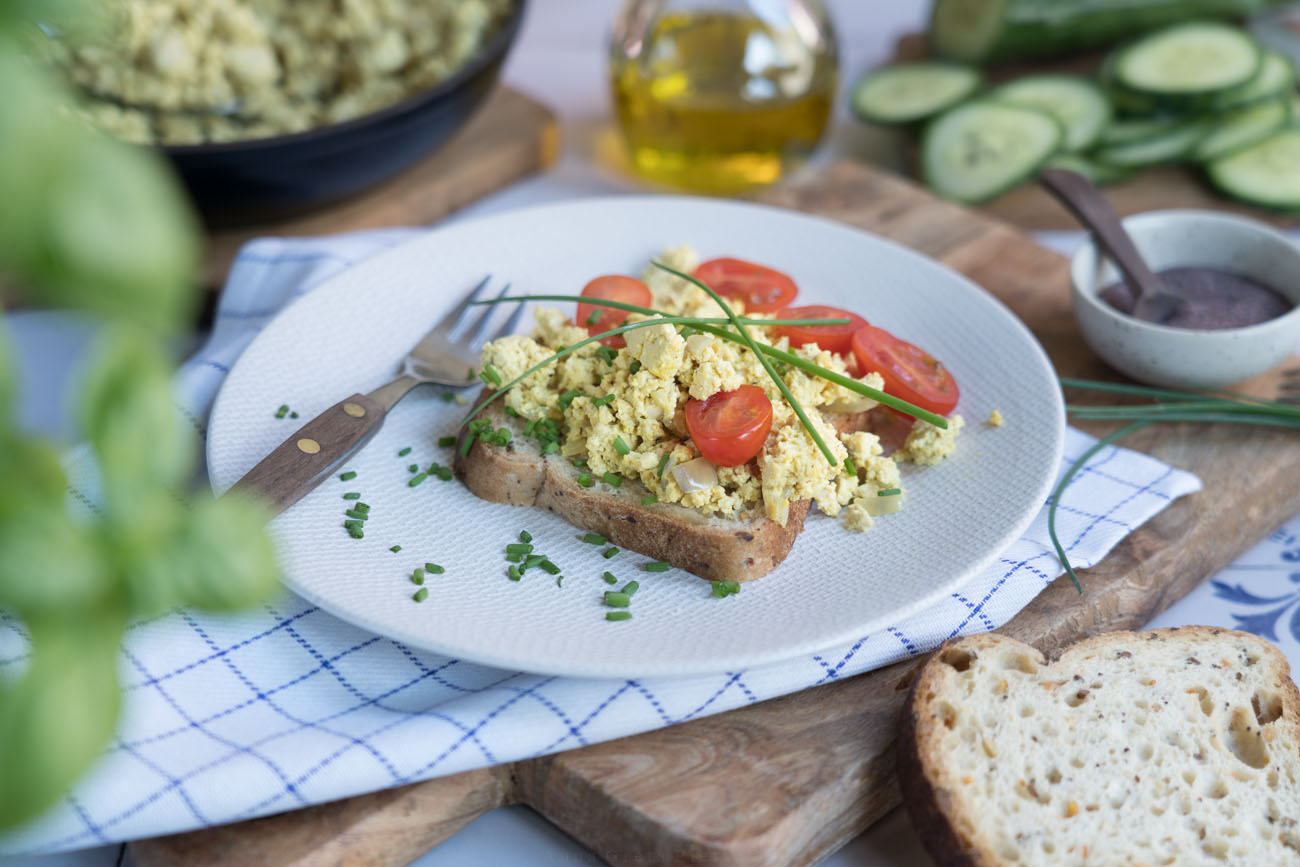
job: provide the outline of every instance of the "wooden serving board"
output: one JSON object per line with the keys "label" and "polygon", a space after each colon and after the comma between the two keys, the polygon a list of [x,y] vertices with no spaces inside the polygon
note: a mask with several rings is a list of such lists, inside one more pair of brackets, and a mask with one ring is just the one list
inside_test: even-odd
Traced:
{"label": "wooden serving board", "polygon": [[[796,865],[812,863],[838,848],[896,805],[893,744],[897,714],[917,661],[908,662],[734,711],[561,754],[452,776],[286,814],[132,844],[133,863],[141,865],[348,864],[397,865],[409,862],[488,809],[513,802],[529,805],[613,865]],[[1099,566],[1082,574],[1086,594],[1080,597],[1062,576],[1001,630],[1049,652],[1089,635],[1140,626],[1300,509],[1300,438],[1285,432],[1190,425],[1148,427],[1125,444],[1202,475],[1207,492],[1177,501],[1121,543]],[[1036,331],[1062,374],[1092,377],[1109,373],[1083,344],[1070,315],[1065,260],[1003,223],[937,200],[904,179],[862,166],[839,163],[814,182],[771,191],[763,201],[830,217],[891,237],[964,273],[1002,299]],[[1274,384],[1262,378],[1254,387],[1265,393]],[[1010,425],[1015,423],[1014,407],[1004,407]]]}
{"label": "wooden serving board", "polygon": [[559,149],[559,127],[551,110],[529,97],[506,87],[499,87],[461,130],[424,159],[380,185],[309,215],[277,222],[209,233],[202,277],[204,287],[219,289],[240,246],[252,238],[267,236],[311,236],[397,225],[426,225],[494,191],[553,164]]}
{"label": "wooden serving board", "polygon": [[[1289,228],[1300,226],[1300,218],[1244,205],[1221,195],[1210,187],[1196,166],[1169,166],[1143,169],[1126,181],[1104,187],[1107,198],[1121,217],[1152,210],[1177,209],[1210,209],[1242,214]],[[981,210],[1026,230],[1076,230],[1080,228],[1076,220],[1056,201],[1035,184],[1026,183],[992,201],[979,206]],[[1030,74],[1059,73],[1093,76],[1105,54],[1101,52],[1070,56],[1060,60],[1051,59],[993,67],[987,70],[989,80],[996,83]],[[899,39],[891,62],[919,60],[928,56],[925,40],[921,34],[910,34]],[[899,132],[899,150],[909,150],[911,146],[907,134]],[[915,163],[915,155],[909,155],[903,162]]]}

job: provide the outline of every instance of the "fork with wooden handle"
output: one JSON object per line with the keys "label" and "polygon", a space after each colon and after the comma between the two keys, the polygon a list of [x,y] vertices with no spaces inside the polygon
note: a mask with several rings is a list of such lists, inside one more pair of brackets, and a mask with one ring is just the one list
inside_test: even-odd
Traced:
{"label": "fork with wooden handle", "polygon": [[[322,481],[368,441],[379,430],[387,413],[417,385],[429,383],[459,388],[474,386],[480,348],[485,341],[494,307],[490,305],[471,323],[468,309],[490,282],[490,274],[468,293],[456,307],[441,319],[406,355],[394,380],[366,394],[356,393],[346,397],[303,425],[240,479],[230,490],[262,498],[275,515],[288,508]],[[524,309],[519,302],[508,319],[494,334],[494,338],[514,332]],[[508,283],[496,297],[504,297],[510,288]]]}

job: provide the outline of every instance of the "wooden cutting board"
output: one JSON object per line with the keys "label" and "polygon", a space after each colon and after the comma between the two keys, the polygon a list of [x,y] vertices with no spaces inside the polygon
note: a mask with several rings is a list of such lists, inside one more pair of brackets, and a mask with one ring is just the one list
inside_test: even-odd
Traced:
{"label": "wooden cutting board", "polygon": [[[1106,196],[1121,217],[1152,210],[1175,209],[1210,209],[1242,214],[1289,228],[1300,226],[1300,219],[1295,214],[1285,215],[1241,204],[1219,194],[1207,182],[1196,166],[1163,166],[1142,170],[1124,182],[1105,186]],[[1078,230],[1078,223],[1061,205],[1034,184],[1027,183],[981,206],[981,210],[1026,230]],[[1057,73],[1093,76],[1105,53],[1086,53],[1059,59],[1049,59],[990,68],[987,72],[989,80],[996,83],[1030,74]],[[912,61],[929,57],[925,39],[921,34],[908,34],[897,42],[892,62]],[[899,132],[895,143],[902,163],[915,163],[910,134]]]}
{"label": "wooden cutting board", "polygon": [[423,160],[374,188],[318,211],[294,219],[209,233],[201,283],[209,289],[219,289],[240,246],[251,238],[267,236],[312,236],[396,225],[427,225],[486,195],[553,164],[559,149],[559,129],[554,115],[547,107],[523,94],[506,87],[499,87],[461,130]]}
{"label": "wooden cutting board", "polygon": [[[395,865],[408,863],[488,809],[513,802],[529,805],[613,865],[795,865],[812,863],[838,848],[896,805],[893,746],[896,717],[917,660],[734,711],[561,754],[452,776],[267,818],[131,844],[133,863],[141,865],[350,864]],[[1137,628],[1300,509],[1300,438],[1285,433],[1188,425],[1147,428],[1125,444],[1201,475],[1207,492],[1179,500],[1122,542],[1099,566],[1083,573],[1085,596],[1059,578],[1001,631],[1050,652],[1083,637],[1114,629]],[[1005,301],[1037,333],[1062,374],[1092,377],[1108,373],[1083,344],[1069,312],[1066,261],[1005,224],[941,201],[898,177],[858,165],[837,164],[813,182],[771,191],[762,201],[827,216],[893,238],[962,272]],[[1277,383],[1262,377],[1252,390],[1267,394]],[[1015,424],[1014,407],[1004,407],[1010,424]]]}

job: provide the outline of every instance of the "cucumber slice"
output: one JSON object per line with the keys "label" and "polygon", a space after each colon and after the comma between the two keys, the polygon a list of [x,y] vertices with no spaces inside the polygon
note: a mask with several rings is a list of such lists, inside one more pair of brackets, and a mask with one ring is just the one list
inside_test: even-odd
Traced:
{"label": "cucumber slice", "polygon": [[875,123],[893,125],[913,123],[930,117],[967,98],[979,88],[982,79],[978,70],[963,64],[933,61],[902,64],[880,68],[866,75],[855,87],[852,98],[852,108],[861,119]]}
{"label": "cucumber slice", "polygon": [[1182,123],[1169,131],[1146,139],[1105,146],[1091,153],[1092,158],[1103,164],[1119,168],[1134,168],[1166,162],[1179,161],[1188,156],[1209,131],[1207,123],[1201,119]]}
{"label": "cucumber slice", "polygon": [[1189,98],[1212,95],[1246,83],[1257,73],[1262,60],[1261,46],[1240,30],[1226,25],[1206,22],[1194,22],[1169,27],[1144,38],[1121,52],[1116,58],[1112,72],[1118,84],[1133,91],[1165,97]]}
{"label": "cucumber slice", "polygon": [[1261,141],[1207,164],[1206,168],[1209,179],[1221,191],[1233,197],[1249,203],[1266,207],[1290,210],[1300,209],[1300,129],[1284,129]]}
{"label": "cucumber slice", "polygon": [[1096,143],[1112,117],[1112,107],[1105,93],[1093,82],[1079,77],[1066,75],[1038,75],[1020,78],[996,89],[992,95],[995,99],[1045,111],[1055,117],[1065,127],[1063,148],[1068,151],[1082,151]]}
{"label": "cucumber slice", "polygon": [[1214,97],[1209,104],[1209,108],[1220,111],[1227,111],[1245,107],[1259,102],[1273,99],[1293,89],[1297,80],[1296,68],[1290,59],[1276,51],[1265,48],[1259,71],[1251,80],[1242,85]]}
{"label": "cucumber slice", "polygon": [[1135,169],[1111,166],[1088,159],[1077,154],[1069,153],[1055,156],[1048,160],[1046,167],[1074,171],[1082,175],[1096,186],[1103,186],[1124,181],[1135,173]]}
{"label": "cucumber slice", "polygon": [[1276,99],[1233,112],[1215,120],[1210,131],[1197,145],[1192,153],[1192,159],[1203,162],[1225,156],[1262,140],[1287,125],[1291,119],[1291,107],[1288,100]]}
{"label": "cucumber slice", "polygon": [[1037,110],[988,99],[982,99],[958,105],[935,118],[926,128],[921,146],[921,166],[924,180],[938,194],[960,202],[973,203],[988,200],[1035,174],[1047,159],[1057,151],[1063,138],[1062,126],[1051,115]]}
{"label": "cucumber slice", "polygon": [[1112,122],[1103,132],[1099,142],[1102,147],[1145,141],[1162,136],[1185,124],[1185,121],[1174,119],[1132,119]]}

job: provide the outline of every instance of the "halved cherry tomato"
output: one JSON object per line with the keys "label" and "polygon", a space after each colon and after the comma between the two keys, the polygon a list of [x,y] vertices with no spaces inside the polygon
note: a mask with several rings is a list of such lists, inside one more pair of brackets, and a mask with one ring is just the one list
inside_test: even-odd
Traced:
{"label": "halved cherry tomato", "polygon": [[[580,294],[585,297],[615,301],[647,307],[652,303],[651,291],[641,280],[623,275],[606,275],[595,278],[587,283]],[[606,307],[580,302],[577,308],[576,324],[586,328],[591,336],[619,327],[626,323],[629,312],[610,307]],[[622,334],[600,339],[601,344],[617,347],[626,346]]]}
{"label": "halved cherry tomato", "polygon": [[743,302],[747,312],[770,312],[778,310],[790,304],[798,294],[798,287],[790,277],[776,270],[760,265],[732,258],[719,258],[701,264],[692,275],[726,298],[737,298]]}
{"label": "halved cherry tomato", "polygon": [[853,334],[869,323],[856,314],[834,307],[813,305],[786,309],[776,312],[777,319],[849,319],[850,323],[843,325],[802,326],[777,326],[776,333],[788,337],[791,347],[815,343],[823,350],[840,353],[850,353]]}
{"label": "halved cherry tomato", "polygon": [[702,455],[715,465],[727,467],[743,465],[759,452],[767,438],[772,422],[772,403],[762,389],[753,385],[743,385],[733,391],[716,393],[705,400],[689,399],[685,408],[685,421],[692,440]]}
{"label": "halved cherry tomato", "polygon": [[853,351],[865,371],[878,371],[884,380],[884,392],[946,417],[955,408],[959,399],[959,390],[956,382],[944,365],[922,349],[898,338],[883,329],[868,325],[854,334],[851,341]]}

